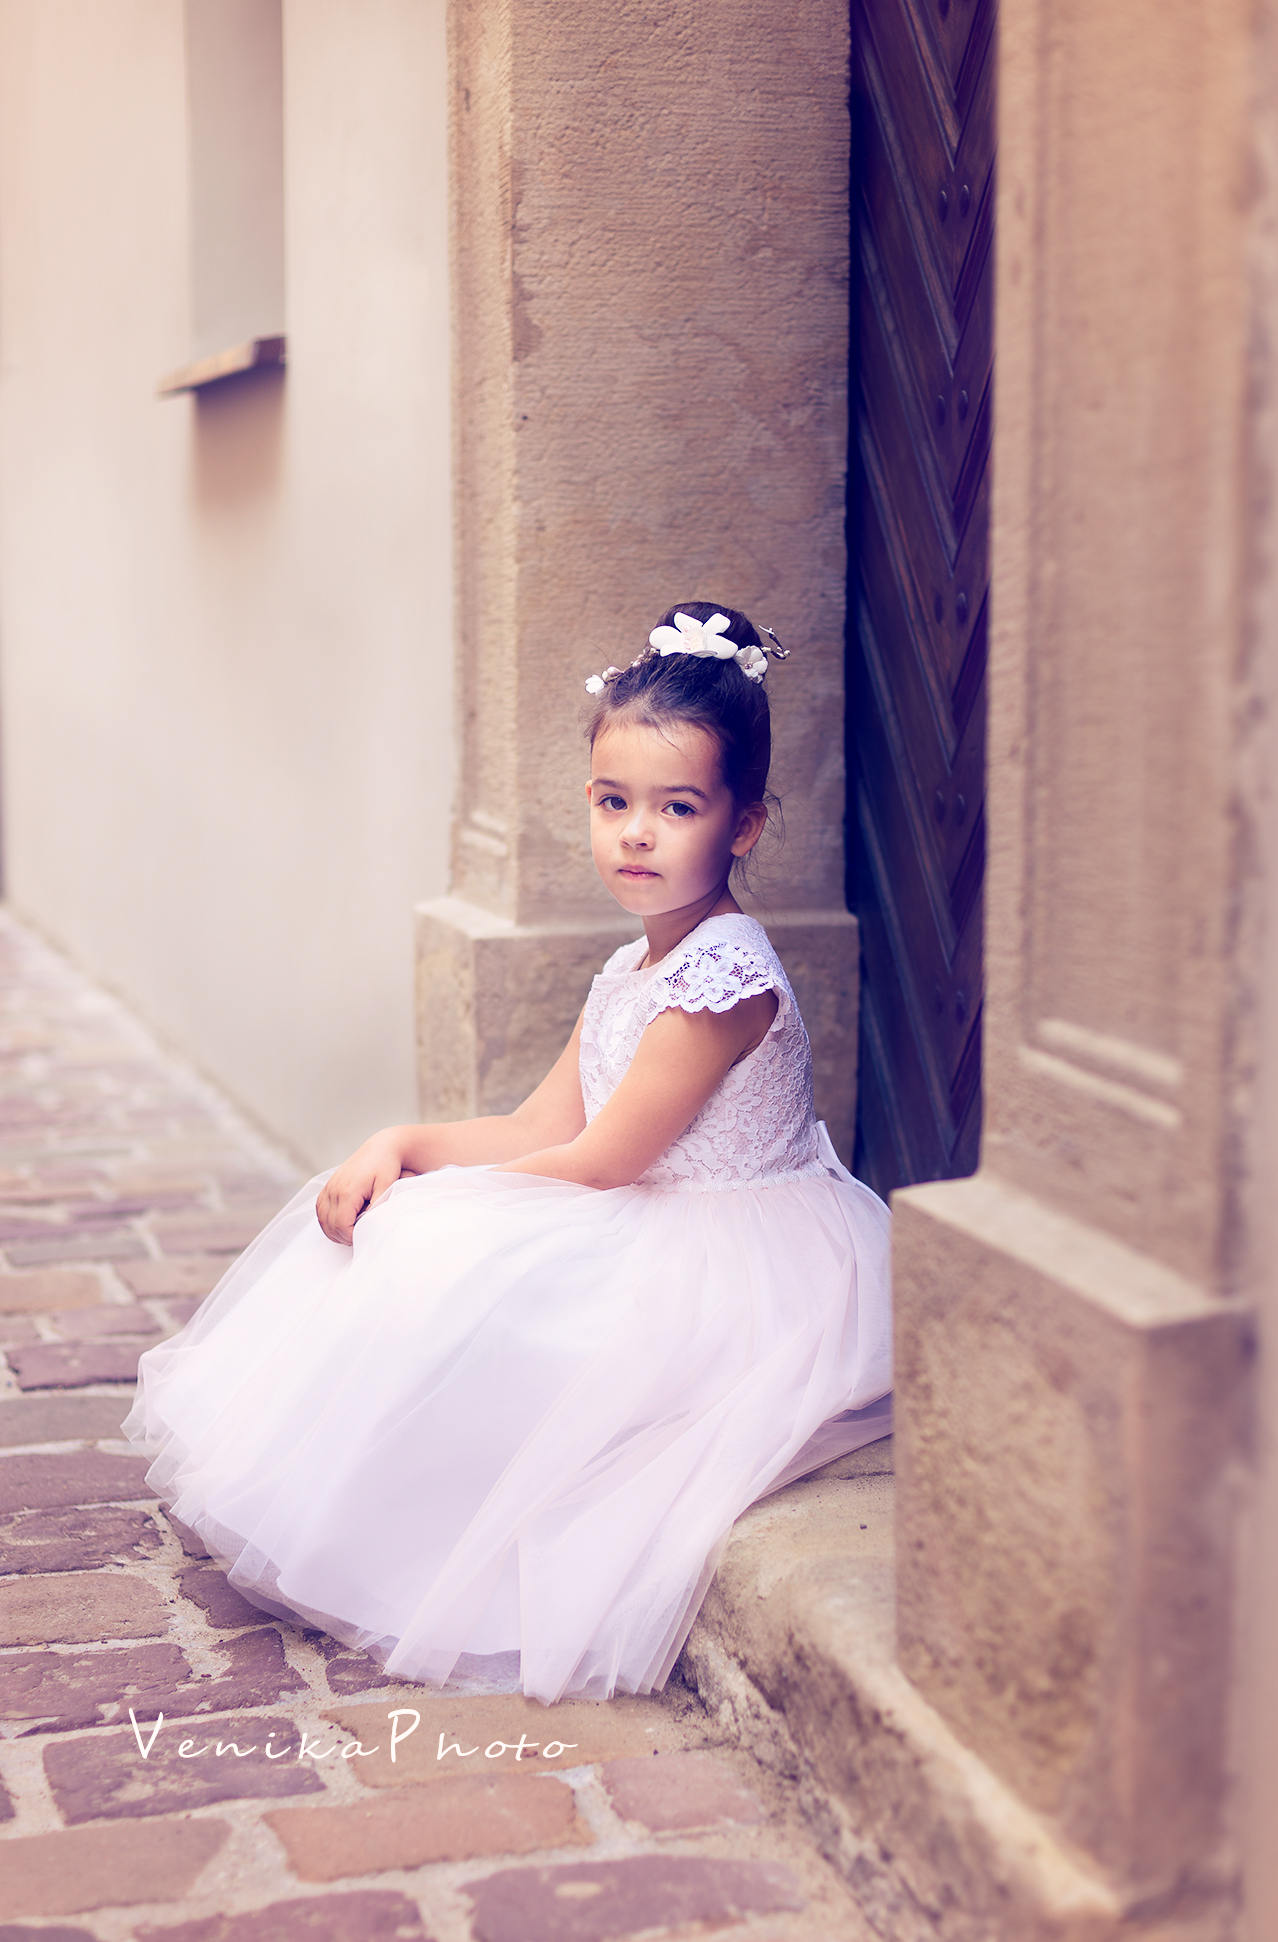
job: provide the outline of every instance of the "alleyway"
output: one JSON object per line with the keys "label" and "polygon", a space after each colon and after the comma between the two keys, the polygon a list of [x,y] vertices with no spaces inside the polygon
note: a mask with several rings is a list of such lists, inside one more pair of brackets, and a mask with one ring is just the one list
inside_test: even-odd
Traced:
{"label": "alleyway", "polygon": [[[321,1942],[602,1942],[609,1938],[735,1934],[759,1942],[869,1942],[869,1932],[803,1830],[779,1783],[740,1751],[680,1684],[655,1699],[544,1707],[507,1696],[451,1698],[381,1676],[373,1663],[317,1631],[267,1622],[167,1520],[142,1479],[147,1464],[118,1439],[140,1350],[180,1327],[229,1262],[301,1179],[198,1078],[162,1055],[126,1012],[10,919],[0,915],[0,1718],[0,1942],[36,1935],[62,1942],[267,1942],[302,1936]],[[541,1750],[515,1763],[521,1733]]]}

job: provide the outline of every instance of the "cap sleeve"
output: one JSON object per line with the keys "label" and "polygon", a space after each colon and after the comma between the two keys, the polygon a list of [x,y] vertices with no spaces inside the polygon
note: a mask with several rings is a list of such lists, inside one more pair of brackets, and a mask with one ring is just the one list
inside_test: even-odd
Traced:
{"label": "cap sleeve", "polygon": [[646,993],[644,1025],[665,1008],[677,1007],[691,1012],[707,1009],[722,1013],[748,997],[773,989],[778,997],[777,1011],[769,1027],[769,1036],[780,1029],[789,1011],[790,1001],[778,963],[752,945],[732,938],[696,943],[677,955],[651,982]]}

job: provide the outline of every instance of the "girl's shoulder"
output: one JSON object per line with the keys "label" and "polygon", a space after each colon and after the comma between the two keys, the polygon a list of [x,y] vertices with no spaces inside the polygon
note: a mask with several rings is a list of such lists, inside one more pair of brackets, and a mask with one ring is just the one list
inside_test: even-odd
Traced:
{"label": "girl's shoulder", "polygon": [[692,930],[667,957],[651,970],[656,1005],[677,1004],[686,1009],[725,1010],[747,996],[771,989],[777,991],[781,1002],[777,1017],[779,1022],[792,999],[781,961],[763,925],[750,914],[733,912],[706,919]]}

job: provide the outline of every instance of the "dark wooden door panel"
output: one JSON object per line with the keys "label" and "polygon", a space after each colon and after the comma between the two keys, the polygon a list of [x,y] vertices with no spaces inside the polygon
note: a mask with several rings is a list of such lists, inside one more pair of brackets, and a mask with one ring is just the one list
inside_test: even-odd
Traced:
{"label": "dark wooden door panel", "polygon": [[858,0],[853,12],[854,410],[849,526],[849,900],[861,920],[862,968],[856,1170],[879,1189],[972,1170],[979,1147],[984,758],[993,261],[995,0]]}

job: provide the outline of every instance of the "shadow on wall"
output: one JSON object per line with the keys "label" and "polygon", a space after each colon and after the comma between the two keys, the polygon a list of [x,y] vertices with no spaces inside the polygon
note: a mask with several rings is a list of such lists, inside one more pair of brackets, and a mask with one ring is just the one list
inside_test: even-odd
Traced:
{"label": "shadow on wall", "polygon": [[285,366],[269,366],[245,372],[194,393],[195,415],[191,445],[191,492],[196,509],[213,515],[276,494],[281,472],[285,405]]}

